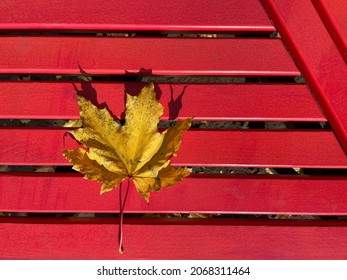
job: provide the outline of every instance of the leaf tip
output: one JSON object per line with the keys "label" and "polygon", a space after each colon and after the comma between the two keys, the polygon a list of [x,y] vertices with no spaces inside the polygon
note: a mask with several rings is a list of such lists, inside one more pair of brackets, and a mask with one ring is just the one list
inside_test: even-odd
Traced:
{"label": "leaf tip", "polygon": [[72,150],[67,150],[67,149],[63,151],[62,156],[66,158],[64,159],[66,159],[70,162],[71,162],[70,159],[70,152],[71,154]]}
{"label": "leaf tip", "polygon": [[102,195],[107,192],[111,191],[116,187],[111,187],[108,185],[103,184],[100,190],[100,195]]}
{"label": "leaf tip", "polygon": [[154,86],[155,87],[153,82],[148,82],[150,83],[146,86],[151,90],[154,90]]}
{"label": "leaf tip", "polygon": [[147,203],[148,204],[149,204],[150,194],[149,192],[139,192],[142,197],[144,198]]}

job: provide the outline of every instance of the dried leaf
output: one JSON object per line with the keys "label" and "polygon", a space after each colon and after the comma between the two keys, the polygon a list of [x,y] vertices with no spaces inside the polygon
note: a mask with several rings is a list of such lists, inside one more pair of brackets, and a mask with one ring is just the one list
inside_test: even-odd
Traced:
{"label": "dried leaf", "polygon": [[69,132],[88,149],[79,148],[72,150],[65,150],[63,154],[73,165],[74,169],[84,174],[86,179],[95,180],[103,184],[101,188],[101,194],[112,190],[128,177],[132,179],[136,188],[142,197],[149,201],[150,192],[157,191],[166,186],[171,186],[176,184],[191,173],[187,168],[175,168],[170,165],[170,158],[175,155],[180,146],[182,133],[190,128],[192,118],[177,121],[176,125],[161,133],[156,129],[163,111],[163,107],[156,99],[156,94],[154,90],[154,85],[150,83],[142,89],[138,96],[127,95],[125,124],[121,127],[113,118],[106,108],[99,109],[83,97],[78,95],[78,102],[83,127]]}
{"label": "dried leaf", "polygon": [[82,122],[79,118],[79,120],[69,120],[65,122],[63,126],[66,127],[80,127],[82,126]]}

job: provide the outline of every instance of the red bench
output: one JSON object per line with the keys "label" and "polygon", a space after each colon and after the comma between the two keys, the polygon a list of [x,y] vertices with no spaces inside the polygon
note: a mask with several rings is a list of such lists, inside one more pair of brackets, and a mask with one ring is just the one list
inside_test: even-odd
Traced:
{"label": "red bench", "polygon": [[[115,1],[95,0],[92,4],[82,5],[76,0],[62,0],[55,6],[50,1],[34,0],[29,5],[23,0],[2,0],[0,4],[0,75],[0,119],[0,165],[9,166],[9,171],[0,173],[0,211],[6,213],[0,219],[0,258],[7,259],[323,259],[341,259],[347,257],[347,222],[344,218],[347,214],[347,116],[346,21],[340,13],[343,1],[319,0],[314,5],[308,0],[182,1]],[[125,253],[120,255],[117,248],[118,218],[104,216],[119,212],[118,190],[99,196],[99,184],[83,179],[78,172],[24,172],[23,166],[69,166],[61,154],[65,148],[74,145],[74,140],[65,136],[66,127],[15,125],[13,120],[67,120],[79,118],[75,91],[81,91],[99,104],[106,103],[115,116],[124,118],[124,91],[134,94],[150,79],[157,80],[156,89],[165,108],[163,121],[194,116],[196,122],[244,122],[246,128],[192,128],[185,134],[175,165],[209,169],[222,168],[223,174],[195,173],[176,186],[153,194],[149,206],[132,188],[125,208],[124,241]],[[263,123],[281,122],[288,124],[288,129],[251,128]],[[286,174],[251,174],[253,170],[273,169]],[[269,219],[267,215],[299,215],[299,219]],[[209,218],[201,219],[186,218],[188,213],[214,214]],[[93,77],[93,82],[78,81],[70,76],[82,74]],[[77,217],[67,213],[97,213],[91,217]],[[303,168],[305,175],[291,175],[292,168]],[[143,217],[143,213],[161,213],[161,217]],[[249,174],[236,174],[232,168],[240,168]],[[189,34],[218,34],[211,38]],[[307,83],[293,81],[302,74]],[[282,38],[272,35],[276,29]],[[303,219],[306,215],[321,219]],[[46,214],[64,213],[59,217]],[[180,82],[171,76],[181,76]]]}

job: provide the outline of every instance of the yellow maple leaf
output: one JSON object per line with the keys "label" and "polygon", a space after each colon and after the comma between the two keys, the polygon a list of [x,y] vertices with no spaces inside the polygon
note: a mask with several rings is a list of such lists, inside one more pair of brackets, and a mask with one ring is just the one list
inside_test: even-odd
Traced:
{"label": "yellow maple leaf", "polygon": [[170,157],[176,156],[176,152],[179,148],[182,134],[191,126],[192,118],[177,121],[175,125],[160,133],[157,128],[160,118],[163,113],[163,106],[157,101],[153,83],[150,83],[142,89],[138,96],[127,95],[125,124],[121,127],[113,118],[106,108],[99,109],[83,97],[78,95],[78,103],[83,127],[69,132],[89,150],[79,148],[72,150],[65,150],[63,154],[73,165],[73,169],[85,174],[84,178],[102,183],[100,194],[112,190],[127,178],[131,178],[138,192],[148,203],[151,192],[160,190],[162,187],[175,185],[191,173],[187,168],[175,168],[170,165]]}

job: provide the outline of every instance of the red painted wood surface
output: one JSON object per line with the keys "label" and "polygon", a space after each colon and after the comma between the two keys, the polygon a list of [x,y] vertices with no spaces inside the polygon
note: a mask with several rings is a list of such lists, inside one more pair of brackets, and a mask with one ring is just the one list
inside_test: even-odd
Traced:
{"label": "red painted wood surface", "polygon": [[[152,193],[149,205],[139,196],[132,184],[126,203],[125,212],[130,213],[196,213],[247,214],[277,214],[310,215],[347,215],[347,201],[347,177],[304,176],[232,175],[198,175],[190,176],[173,188],[166,188],[156,193]],[[119,194],[118,189],[100,196],[100,183],[83,179],[79,174],[55,173],[19,173],[0,173],[0,211],[7,212],[69,212],[76,213],[85,212],[94,213],[119,212]]]}
{"label": "red painted wood surface", "polygon": [[[347,157],[332,132],[327,130],[269,130],[265,131],[261,130],[189,130],[182,136],[182,144],[177,157],[171,160],[176,165],[201,166],[220,166],[230,167],[234,166],[245,167],[310,167],[347,168]],[[65,149],[76,148],[76,141],[69,136],[63,137],[67,129],[51,128],[40,128],[36,129],[20,128],[11,128],[1,127],[0,132],[0,164],[9,165],[69,165],[69,163],[62,155],[65,139]]]}
{"label": "red painted wood surface", "polygon": [[[0,217],[0,258],[7,259],[231,259],[341,259],[347,258],[347,221],[265,221],[221,219],[180,220],[158,219],[126,219],[124,227],[125,255],[119,255],[117,249],[118,219],[45,219]],[[80,74],[81,68],[89,74],[124,74],[130,72],[142,75],[221,75],[250,76],[294,76],[300,74],[279,39],[130,38],[80,37],[31,37],[5,36],[0,38],[0,73],[55,74]],[[35,0],[29,5],[22,0],[3,0],[0,4],[0,30],[84,30],[222,32],[270,32],[274,29],[257,1],[203,1],[194,0],[178,5],[172,0],[165,1],[151,0],[144,3],[146,9],[137,7],[142,3],[132,0],[112,6],[104,0],[97,0],[93,8],[89,5],[80,6],[75,0],[60,2],[57,7],[46,1]],[[149,206],[131,189],[126,213],[174,212],[346,215],[346,177],[258,176],[215,176],[197,175],[187,179],[177,186],[154,194]],[[331,130],[312,131],[190,130],[184,137],[178,158],[173,160],[174,165],[264,167],[306,167],[347,168],[347,158]],[[346,85],[335,78],[346,76],[346,70],[338,57],[338,49],[326,31],[327,21],[323,25],[310,1],[264,1],[271,15],[292,52],[297,63],[337,133],[342,144],[346,146]],[[326,121],[303,85],[249,85],[188,85],[182,99],[182,108],[179,113],[180,118],[197,114],[207,120],[239,120]],[[117,190],[100,197],[98,183],[86,181],[76,174],[0,173],[0,211],[65,212],[117,212]],[[0,83],[8,91],[0,91],[3,117],[26,118],[78,118],[73,85],[65,83],[51,83],[51,89],[47,91],[49,83]],[[0,164],[21,165],[69,165],[61,155],[64,148],[76,145],[72,139],[64,136],[66,129],[48,128],[4,128],[0,129]],[[129,86],[118,83],[119,95],[115,98],[109,84],[94,84],[99,102],[122,100],[123,90]],[[169,108],[166,118],[177,116],[179,105],[170,105],[171,85],[160,85],[162,96]],[[178,95],[184,90],[184,85],[173,85],[173,93]],[[122,112],[123,103],[110,108],[118,113]],[[205,102],[213,94],[217,100]],[[307,26],[302,24],[305,18],[309,18]],[[85,90],[93,96],[93,88]],[[161,11],[159,15],[147,11]],[[233,108],[231,103],[236,103],[239,108]]]}
{"label": "red painted wood surface", "polygon": [[0,241],[0,258],[5,259],[230,259],[347,259],[347,226],[346,221],[314,221],[272,220],[268,221],[256,220],[216,220],[196,219],[182,220],[125,219],[123,238],[125,251],[122,255],[118,253],[118,219],[95,219],[77,223],[78,219],[13,219],[5,217],[0,219],[0,230],[2,234]]}
{"label": "red painted wood surface", "polygon": [[[163,119],[182,119],[194,116],[194,120],[229,121],[243,120],[260,121],[326,121],[306,85],[292,84],[191,84],[156,84],[156,91],[160,97],[160,101],[165,107]],[[76,90],[97,104],[106,104],[113,114],[118,118],[124,117],[125,92],[136,95],[145,84],[141,83],[80,83],[64,82],[60,83],[48,82],[0,82],[0,102],[2,106],[0,118],[7,119],[79,119],[79,112],[76,99]]]}
{"label": "red painted wood surface", "polygon": [[347,64],[347,22],[346,18],[347,8],[347,2],[343,0],[317,0],[312,2],[321,18],[324,24],[330,35],[334,41],[345,61]]}
{"label": "red painted wood surface", "polygon": [[242,1],[234,0],[227,1],[221,0],[198,0],[182,1],[168,0],[164,1],[158,0],[148,0],[144,1],[134,0],[123,1],[119,0],[95,0],[92,5],[75,0],[48,1],[42,0],[33,0],[29,6],[26,0],[1,0],[0,5],[0,29],[9,30],[13,29],[59,30],[80,30],[91,31],[95,30],[146,31],[211,31],[215,32],[232,31],[252,31],[273,32],[274,28],[257,0],[246,0]]}
{"label": "red painted wood surface", "polygon": [[347,110],[346,106],[347,102],[347,70],[346,63],[340,53],[335,43],[330,36],[315,8],[310,0],[296,0],[292,1],[280,0],[262,0],[263,4],[280,32],[283,40],[291,52],[296,63],[302,72],[308,84],[311,88],[325,114],[332,126],[346,152],[347,152]]}
{"label": "red painted wood surface", "polygon": [[280,40],[274,39],[192,38],[144,38],[138,37],[132,38],[100,37],[26,37],[6,36],[0,38],[0,73],[63,74],[81,74],[81,69],[91,74],[124,74],[128,72],[143,75],[211,75],[260,76],[283,76],[287,75],[294,76],[299,75],[298,71]]}

